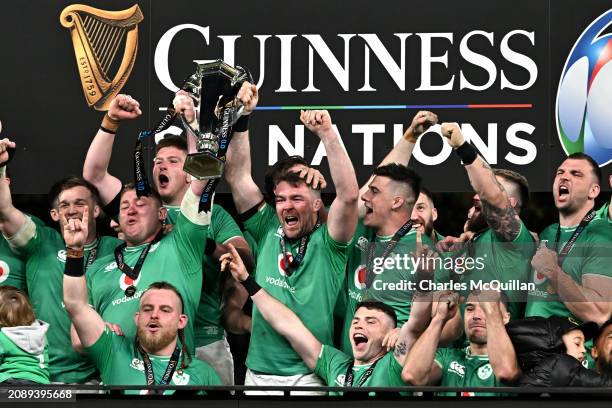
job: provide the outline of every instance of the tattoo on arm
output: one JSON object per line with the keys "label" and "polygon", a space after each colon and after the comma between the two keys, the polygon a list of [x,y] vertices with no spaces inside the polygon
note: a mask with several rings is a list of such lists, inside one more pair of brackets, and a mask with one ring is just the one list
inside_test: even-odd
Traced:
{"label": "tattoo on arm", "polygon": [[401,342],[395,345],[394,356],[397,357],[401,357],[407,354],[407,349],[406,344],[405,342]]}
{"label": "tattoo on arm", "polygon": [[504,208],[499,208],[494,206],[483,200],[482,203],[482,210],[490,227],[500,239],[506,242],[511,242],[519,235],[521,227],[521,221],[515,209],[509,205]]}

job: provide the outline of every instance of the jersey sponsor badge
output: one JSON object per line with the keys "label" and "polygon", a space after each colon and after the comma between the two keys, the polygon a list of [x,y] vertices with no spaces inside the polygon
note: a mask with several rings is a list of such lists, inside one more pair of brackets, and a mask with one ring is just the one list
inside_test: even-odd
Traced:
{"label": "jersey sponsor badge", "polygon": [[177,385],[185,385],[189,384],[190,376],[189,374],[184,372],[184,371],[179,374],[178,371],[174,373],[172,377],[172,382]]}
{"label": "jersey sponsor badge", "polygon": [[7,280],[9,276],[10,272],[10,269],[7,263],[3,261],[0,260],[0,283],[1,283]]}
{"label": "jersey sponsor badge", "polygon": [[456,374],[462,377],[464,377],[465,373],[465,366],[464,366],[456,361],[452,361],[449,366],[448,371]]}
{"label": "jersey sponsor badge", "polygon": [[364,290],[366,289],[366,265],[359,265],[356,269],[354,273],[354,284],[357,289]]}
{"label": "jersey sponsor badge", "polygon": [[139,276],[135,280],[131,278],[125,274],[122,273],[119,279],[119,285],[122,291],[125,291],[129,286],[135,287],[138,283],[139,282],[142,275],[140,273]]}
{"label": "jersey sponsor badge", "polygon": [[340,374],[336,377],[335,382],[338,386],[344,386],[345,384],[345,374]]}
{"label": "jersey sponsor badge", "polygon": [[482,380],[485,380],[491,377],[493,371],[491,366],[489,362],[479,368],[477,371],[478,378]]}
{"label": "jersey sponsor badge", "polygon": [[117,263],[114,261],[113,261],[106,266],[104,270],[106,272],[110,272],[116,269],[117,269]]}
{"label": "jersey sponsor badge", "polygon": [[137,358],[133,358],[130,364],[130,367],[139,371],[145,372],[144,371],[144,363],[140,360]]}
{"label": "jersey sponsor badge", "polygon": [[367,250],[369,242],[367,238],[363,236],[359,237],[356,243],[356,245],[360,250],[364,252]]}
{"label": "jersey sponsor badge", "polygon": [[293,257],[292,253],[289,252],[288,251],[284,257],[282,253],[278,255],[278,267],[279,273],[283,276],[287,276],[286,271],[288,264],[289,264],[293,261]]}
{"label": "jersey sponsor badge", "polygon": [[67,262],[66,261],[66,251],[64,250],[59,250],[57,254],[57,260],[63,263]]}

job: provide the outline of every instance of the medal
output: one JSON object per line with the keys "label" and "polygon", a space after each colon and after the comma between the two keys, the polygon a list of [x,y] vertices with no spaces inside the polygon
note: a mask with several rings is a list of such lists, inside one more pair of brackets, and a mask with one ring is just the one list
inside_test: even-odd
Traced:
{"label": "medal", "polygon": [[130,297],[134,296],[135,292],[136,292],[136,288],[132,285],[131,285],[127,287],[124,292],[127,297]]}

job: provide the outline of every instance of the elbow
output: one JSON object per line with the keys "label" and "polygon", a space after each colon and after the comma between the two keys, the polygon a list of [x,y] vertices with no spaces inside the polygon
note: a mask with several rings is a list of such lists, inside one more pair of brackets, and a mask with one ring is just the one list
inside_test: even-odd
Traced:
{"label": "elbow", "polygon": [[82,175],[85,180],[95,185],[101,181],[104,177],[106,173],[106,169],[101,169],[95,168],[91,166],[87,166],[83,168],[83,173]]}
{"label": "elbow", "polygon": [[592,309],[585,313],[581,316],[576,316],[585,322],[594,322],[600,326],[604,324],[608,320],[612,314],[612,311],[610,306],[612,303],[607,302],[603,302],[599,304],[595,303],[592,304]]}
{"label": "elbow", "polygon": [[416,376],[414,372],[410,370],[403,370],[401,376],[403,382],[408,385],[417,386],[426,386],[427,384],[427,379],[423,376]]}
{"label": "elbow", "polygon": [[519,371],[518,367],[512,367],[514,368],[510,368],[502,370],[498,373],[497,371],[495,374],[496,378],[501,381],[505,383],[513,383],[517,382],[521,374],[520,369]]}

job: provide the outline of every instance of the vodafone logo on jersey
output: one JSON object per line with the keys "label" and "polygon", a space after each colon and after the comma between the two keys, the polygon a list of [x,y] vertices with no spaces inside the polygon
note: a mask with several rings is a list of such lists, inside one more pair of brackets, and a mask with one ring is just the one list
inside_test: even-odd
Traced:
{"label": "vodafone logo on jersey", "polygon": [[283,276],[287,276],[286,272],[287,268],[292,261],[293,263],[293,257],[292,253],[288,252],[287,252],[284,257],[282,253],[278,255],[278,267],[279,273]]}
{"label": "vodafone logo on jersey", "polygon": [[366,289],[366,265],[359,265],[354,272],[354,284],[357,289],[364,290]]}
{"label": "vodafone logo on jersey", "polygon": [[8,279],[10,271],[10,269],[7,263],[3,261],[0,260],[0,283],[2,283]]}
{"label": "vodafone logo on jersey", "polygon": [[536,285],[540,285],[544,283],[547,279],[546,276],[534,270],[534,278],[533,280]]}
{"label": "vodafone logo on jersey", "polygon": [[134,280],[125,274],[121,274],[119,281],[120,288],[124,291],[130,286],[134,286],[135,288],[139,282],[141,277],[140,273],[138,277],[138,278]]}

